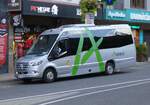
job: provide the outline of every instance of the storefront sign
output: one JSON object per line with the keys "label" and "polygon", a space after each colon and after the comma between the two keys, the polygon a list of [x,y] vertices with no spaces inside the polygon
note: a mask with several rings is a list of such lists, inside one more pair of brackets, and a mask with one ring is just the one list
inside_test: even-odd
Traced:
{"label": "storefront sign", "polygon": [[106,11],[105,19],[110,20],[115,20],[126,21],[135,22],[139,22],[148,23],[146,22],[150,23],[150,12],[142,10],[131,10],[133,9],[122,10],[106,9],[105,13]]}
{"label": "storefront sign", "polygon": [[125,10],[118,10],[106,9],[105,13],[105,17],[104,18],[108,20],[121,20],[122,22],[122,20],[126,21],[127,14],[126,14]]}
{"label": "storefront sign", "polygon": [[134,11],[130,13],[130,19],[135,20],[146,21],[150,21],[150,12],[141,11],[143,12],[135,11]]}
{"label": "storefront sign", "polygon": [[134,20],[143,20],[141,21],[145,20],[143,21],[148,20],[149,22],[150,18],[150,15],[139,14],[135,13],[131,13],[130,16],[131,19]]}
{"label": "storefront sign", "polygon": [[[67,18],[81,18],[81,11],[79,6],[75,5],[73,5],[59,4],[52,2],[45,2],[41,0],[23,0],[23,15],[38,16],[48,16],[52,17]],[[101,11],[98,11],[96,15],[95,13],[95,18],[98,19],[96,18],[101,18]]]}
{"label": "storefront sign", "polygon": [[7,31],[7,26],[3,24],[0,24],[0,66],[4,65],[6,63],[6,59],[7,47],[7,36],[6,29]]}
{"label": "storefront sign", "polygon": [[109,11],[108,14],[109,17],[114,18],[125,18],[126,16],[126,14],[122,11],[114,11],[116,12]]}
{"label": "storefront sign", "polygon": [[35,1],[37,2],[26,0],[24,0],[23,3],[23,15],[28,15],[41,16],[45,16],[60,17],[77,17],[76,12],[76,7],[74,6],[68,6],[60,4],[53,3],[39,2]]}
{"label": "storefront sign", "polygon": [[31,5],[31,7],[30,7],[32,12],[40,13],[44,14],[48,13],[54,15],[58,15],[58,13],[59,9],[57,5],[53,5],[52,7],[47,7],[35,6]]}
{"label": "storefront sign", "polygon": [[21,0],[8,0],[8,11],[21,11]]}

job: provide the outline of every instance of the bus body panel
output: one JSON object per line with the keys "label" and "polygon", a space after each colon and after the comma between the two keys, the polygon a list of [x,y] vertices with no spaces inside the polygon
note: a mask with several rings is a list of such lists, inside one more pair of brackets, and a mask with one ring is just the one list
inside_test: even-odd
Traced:
{"label": "bus body panel", "polygon": [[[105,71],[105,66],[108,61],[113,60],[115,63],[115,69],[118,69],[131,66],[135,64],[136,62],[136,53],[134,41],[132,33],[130,27],[127,25],[112,25],[108,26],[103,26],[83,27],[68,27],[61,30],[59,28],[59,35],[57,39],[48,54],[43,57],[43,58],[38,56],[34,59],[32,59],[26,62],[31,62],[37,61],[37,58],[41,60],[42,58],[42,64],[40,65],[36,68],[39,74],[35,77],[33,73],[33,79],[34,78],[42,78],[43,74],[46,69],[50,67],[55,69],[58,77],[62,77],[73,76],[79,75],[92,73],[103,72]],[[74,39],[78,39],[78,43],[76,47],[77,51],[72,54],[62,57],[52,60],[48,60],[50,53],[54,51],[53,50],[56,44],[59,40],[69,40],[73,38]],[[109,44],[113,44],[115,42],[111,42],[107,41],[109,37],[118,37],[122,35],[122,33],[124,34],[131,35],[133,43],[121,46],[116,45],[120,47],[108,48]],[[83,50],[84,46],[84,43],[85,39],[89,39],[91,44],[92,44],[92,47],[83,51],[79,51],[80,47],[79,43],[80,43]],[[108,46],[102,45],[105,48],[101,48],[101,44],[98,47],[98,41],[100,44],[101,38],[103,39],[101,43],[105,40],[107,42]],[[24,75],[22,78],[18,76],[23,75],[17,72],[16,76],[16,77],[21,79],[24,78],[29,78],[28,74],[23,74]],[[95,33],[93,32],[99,31],[104,34],[107,32],[101,32],[107,29],[111,32],[103,36],[103,34],[102,33],[99,37],[99,33]],[[17,65],[21,62],[25,62],[26,58],[25,57],[17,61]],[[47,31],[40,35],[42,35],[51,33],[51,31]],[[68,46],[76,46],[72,44]],[[55,32],[57,32],[57,29],[55,29]],[[29,71],[33,67],[30,67]],[[93,39],[96,37],[98,39]],[[125,42],[119,42],[121,43],[119,44],[123,43]],[[17,68],[16,67],[16,72],[17,70]],[[30,75],[31,78],[32,76],[32,75]],[[111,33],[112,30],[112,35]],[[81,41],[84,40],[83,42]],[[94,42],[92,41],[95,40]]]}

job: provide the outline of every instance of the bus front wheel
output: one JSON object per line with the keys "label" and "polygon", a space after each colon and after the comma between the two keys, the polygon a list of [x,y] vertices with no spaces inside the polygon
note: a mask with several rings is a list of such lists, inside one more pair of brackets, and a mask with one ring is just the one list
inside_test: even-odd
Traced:
{"label": "bus front wheel", "polygon": [[54,82],[56,79],[56,72],[52,69],[50,68],[48,69],[44,72],[43,79],[44,82],[49,83]]}

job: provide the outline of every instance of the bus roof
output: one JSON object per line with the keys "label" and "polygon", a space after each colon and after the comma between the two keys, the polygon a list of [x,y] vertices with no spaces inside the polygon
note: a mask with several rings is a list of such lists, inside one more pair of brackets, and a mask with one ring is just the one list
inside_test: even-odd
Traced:
{"label": "bus roof", "polygon": [[131,30],[129,25],[127,24],[123,24],[109,25],[100,25],[100,26],[92,24],[72,24],[68,25],[65,25],[61,26],[58,28],[53,29],[49,29],[43,32],[41,35],[54,35],[62,33],[60,32],[64,30],[64,31],[75,30],[79,30],[80,28],[80,30],[85,28],[86,27],[92,29],[90,30],[105,29],[112,29],[116,30],[116,32],[124,33],[124,32],[128,34],[131,34]]}

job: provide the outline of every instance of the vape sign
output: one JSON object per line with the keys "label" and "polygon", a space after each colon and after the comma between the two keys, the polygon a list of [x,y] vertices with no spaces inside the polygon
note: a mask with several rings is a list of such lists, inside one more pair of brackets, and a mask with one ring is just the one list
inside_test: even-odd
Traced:
{"label": "vape sign", "polygon": [[0,25],[0,66],[5,64],[6,63],[6,59],[7,47],[7,32],[6,34],[7,29],[7,25],[1,24]]}
{"label": "vape sign", "polygon": [[56,5],[51,6],[53,7],[49,7],[35,6],[31,6],[31,11],[33,12],[45,14],[47,13],[51,13],[53,15],[58,15],[58,6]]}
{"label": "vape sign", "polygon": [[21,11],[21,0],[8,0],[8,11]]}

